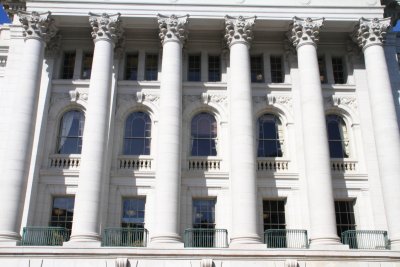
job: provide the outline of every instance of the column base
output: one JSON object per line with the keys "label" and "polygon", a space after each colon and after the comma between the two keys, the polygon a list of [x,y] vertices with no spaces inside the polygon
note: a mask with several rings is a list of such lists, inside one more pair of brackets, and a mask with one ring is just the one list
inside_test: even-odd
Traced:
{"label": "column base", "polygon": [[266,244],[262,243],[260,237],[257,235],[252,235],[251,234],[241,237],[237,237],[231,238],[231,241],[229,245],[229,248],[238,249],[266,249]]}
{"label": "column base", "polygon": [[334,237],[330,238],[319,238],[311,239],[310,245],[310,249],[314,249],[319,250],[317,249],[322,249],[327,250],[325,249],[340,250],[345,250],[349,249],[349,246],[341,243],[339,238],[337,237]]}
{"label": "column base", "polygon": [[168,235],[156,236],[152,237],[148,247],[153,248],[170,248],[177,249],[184,248],[184,244],[180,236],[176,234],[170,234]]}
{"label": "column base", "polygon": [[21,239],[21,237],[18,233],[14,232],[5,231],[1,231],[0,234],[0,247],[4,247],[17,246],[19,243]]}
{"label": "column base", "polygon": [[96,248],[101,247],[101,239],[99,235],[94,233],[92,234],[87,234],[75,235],[71,236],[69,241],[68,242],[64,242],[63,245],[65,247],[86,248]]}

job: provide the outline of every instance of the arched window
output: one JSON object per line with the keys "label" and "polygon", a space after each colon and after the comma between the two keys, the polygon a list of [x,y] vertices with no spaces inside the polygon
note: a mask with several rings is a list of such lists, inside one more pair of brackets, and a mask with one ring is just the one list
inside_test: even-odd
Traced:
{"label": "arched window", "polygon": [[348,158],[349,156],[348,146],[349,144],[347,130],[346,125],[341,116],[335,115],[327,115],[326,118],[327,128],[328,132],[328,136],[330,155],[331,158]]}
{"label": "arched window", "polygon": [[123,150],[124,155],[150,155],[151,131],[151,120],[148,114],[143,112],[135,112],[130,114],[126,120],[125,127]]}
{"label": "arched window", "polygon": [[58,140],[57,153],[60,154],[80,154],[82,147],[82,139],[84,127],[85,119],[83,112],[78,110],[72,110],[67,112],[62,116],[60,124]]}
{"label": "arched window", "polygon": [[257,124],[258,128],[258,157],[282,157],[283,155],[282,147],[283,143],[282,129],[280,120],[275,115],[269,114],[265,114],[260,117]]}
{"label": "arched window", "polygon": [[197,114],[192,120],[191,125],[191,156],[216,156],[217,152],[216,150],[217,130],[217,124],[214,116],[205,112]]}

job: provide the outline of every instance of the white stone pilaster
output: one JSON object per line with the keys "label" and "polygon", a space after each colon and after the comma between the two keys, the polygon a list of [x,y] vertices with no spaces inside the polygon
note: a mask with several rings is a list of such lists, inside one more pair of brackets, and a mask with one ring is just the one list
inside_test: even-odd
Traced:
{"label": "white stone pilaster", "polygon": [[230,246],[240,246],[240,247],[260,244],[260,238],[258,234],[257,223],[258,218],[257,214],[257,196],[256,163],[255,141],[254,124],[250,70],[250,59],[249,50],[252,39],[252,28],[254,24],[255,18],[233,17],[225,16],[226,33],[225,38],[230,49],[230,83],[229,94],[230,116],[230,170],[232,213],[232,225],[231,242]]}
{"label": "white stone pilaster", "polygon": [[300,95],[303,129],[304,156],[307,185],[307,190],[310,219],[310,232],[311,246],[314,247],[322,245],[339,245],[340,243],[336,231],[336,225],[332,184],[331,178],[329,150],[322,93],[316,48],[316,44],[318,41],[319,29],[322,27],[323,19],[312,20],[311,18],[303,19],[295,17],[288,33],[288,37],[297,51],[299,75],[300,77]]}
{"label": "white stone pilaster", "polygon": [[151,246],[183,246],[179,232],[181,175],[181,150],[182,96],[182,51],[183,43],[187,36],[186,26],[188,16],[179,17],[172,15],[169,17],[158,14],[158,20],[160,31],[159,35],[163,46],[162,59],[162,68],[160,96],[157,156],[155,196],[156,219],[158,223],[154,225],[154,232],[151,239]]}
{"label": "white stone pilaster", "polygon": [[24,198],[23,194],[25,190],[30,161],[34,131],[40,80],[45,46],[48,41],[55,35],[57,30],[54,26],[54,21],[50,15],[50,12],[42,13],[33,12],[29,13],[20,13],[20,21],[24,29],[25,42],[24,49],[23,64],[19,71],[20,80],[18,86],[14,88],[11,99],[15,104],[11,107],[9,121],[6,123],[9,130],[5,134],[5,150],[7,154],[2,162],[0,181],[1,185],[0,190],[0,245],[14,243],[20,238],[19,234],[21,222],[22,211]]}
{"label": "white stone pilaster", "polygon": [[105,164],[108,139],[109,122],[111,91],[112,73],[115,43],[122,35],[120,15],[109,15],[104,13],[100,15],[92,14],[89,20],[93,30],[92,35],[95,44],[91,76],[89,88],[88,106],[86,114],[81,159],[81,168],[79,176],[79,182],[75,202],[74,218],[70,243],[79,242],[90,245],[100,245],[101,192],[105,178],[103,172]]}
{"label": "white stone pilaster", "polygon": [[400,197],[399,193],[400,187],[400,137],[396,114],[389,76],[382,42],[387,30],[390,25],[390,18],[384,19],[367,19],[361,18],[353,33],[353,40],[363,49],[366,69],[373,125],[380,177],[382,184],[384,203],[392,249],[400,250]]}

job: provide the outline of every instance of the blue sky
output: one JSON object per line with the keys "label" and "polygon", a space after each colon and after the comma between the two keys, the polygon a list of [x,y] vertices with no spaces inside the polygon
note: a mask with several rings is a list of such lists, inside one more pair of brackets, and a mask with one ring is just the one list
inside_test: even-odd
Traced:
{"label": "blue sky", "polygon": [[[0,11],[0,24],[4,24],[3,23],[9,22],[9,20],[7,16],[2,7],[2,5],[0,5],[1,6]],[[399,21],[394,29],[396,31],[400,31],[400,24]]]}

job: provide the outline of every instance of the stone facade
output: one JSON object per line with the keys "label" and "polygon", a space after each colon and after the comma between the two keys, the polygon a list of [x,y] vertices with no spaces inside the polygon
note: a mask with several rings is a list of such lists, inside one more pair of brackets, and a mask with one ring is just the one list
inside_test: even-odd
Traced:
{"label": "stone facade", "polygon": [[[160,0],[149,3],[126,1],[50,1],[26,1],[14,16],[14,22],[0,27],[0,211],[0,266],[217,266],[400,266],[400,163],[400,81],[399,68],[400,40],[388,29],[397,17],[398,1],[353,0],[340,2],[331,0],[289,0],[271,3],[263,1],[204,0],[201,5],[188,0]],[[124,229],[125,203],[127,199],[143,199],[145,206],[139,241],[110,246],[106,232]],[[225,235],[221,246],[213,232],[211,245],[190,245],[197,237],[192,232],[198,214],[194,207],[197,200],[213,201],[211,231],[220,230]],[[61,153],[63,115],[70,111],[83,112],[85,120],[80,136],[72,137],[81,142],[79,153]],[[268,220],[265,206],[268,201],[281,201],[284,205],[284,245],[276,249],[264,232]],[[73,220],[69,235],[56,244],[57,234],[44,234],[60,217],[55,218],[55,198],[74,197]],[[145,152],[139,154],[126,152],[127,120],[136,112],[148,116]],[[200,114],[212,115],[214,130],[209,155],[194,154],[193,119]],[[338,201],[351,203],[356,244],[350,243],[338,234]],[[260,153],[260,119],[276,119],[274,139],[278,155],[270,156]],[[332,143],[326,121],[328,117],[340,118],[343,157],[332,157]],[[39,236],[47,238],[52,246],[40,246],[40,240],[29,241],[31,229],[40,229]],[[295,247],[291,231],[302,231],[306,243]],[[120,231],[113,239],[128,236]]]}

